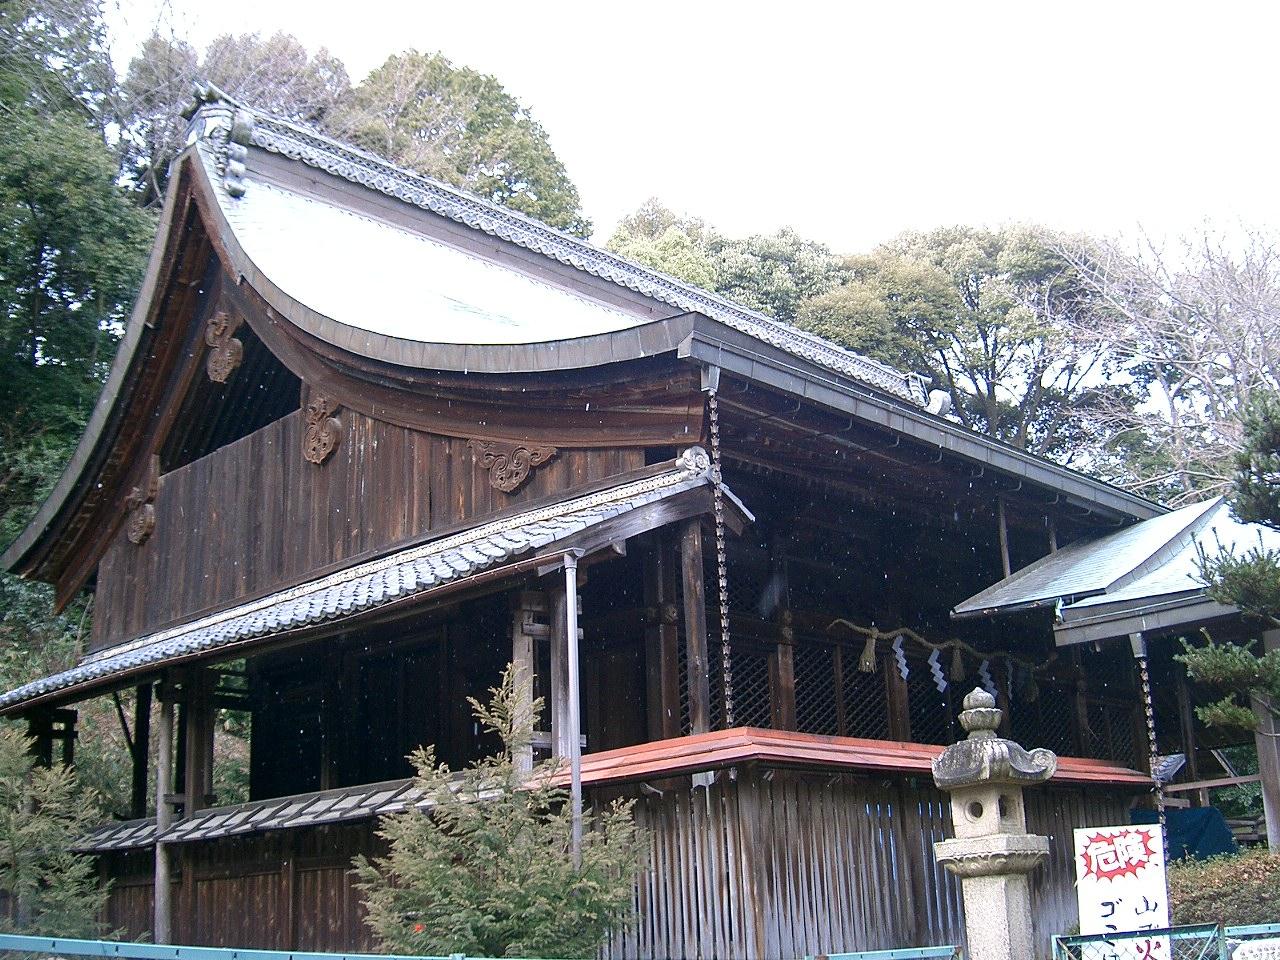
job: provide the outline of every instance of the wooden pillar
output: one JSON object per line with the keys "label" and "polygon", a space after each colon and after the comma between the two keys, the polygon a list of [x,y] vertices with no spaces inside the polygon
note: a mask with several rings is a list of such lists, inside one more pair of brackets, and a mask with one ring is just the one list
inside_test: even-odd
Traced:
{"label": "wooden pillar", "polygon": [[775,654],[770,660],[771,723],[775,729],[795,730],[797,725],[794,661],[794,634],[791,611],[784,608],[780,611],[779,641],[776,646]]}
{"label": "wooden pillar", "polygon": [[663,536],[666,531],[659,529],[652,548],[645,557],[644,579],[646,614],[646,694],[648,735],[651,740],[670,739],[681,735],[681,718],[678,667],[678,621],[676,567],[674,552]]}
{"label": "wooden pillar", "polygon": [[689,711],[691,734],[707,733],[710,728],[710,691],[701,520],[695,517],[684,521],[681,528],[681,561],[683,596],[683,607],[687,656]]}
{"label": "wooden pillar", "polygon": [[[1192,782],[1200,780],[1198,761],[1198,750],[1194,724],[1195,719],[1185,670],[1175,666],[1176,680],[1176,688],[1183,753],[1186,758],[1187,773]],[[1207,788],[1195,791],[1197,805],[1204,807],[1209,806],[1209,794]]]}
{"label": "wooden pillar", "polygon": [[1088,757],[1091,746],[1089,730],[1087,683],[1083,667],[1081,652],[1078,646],[1071,647],[1070,655],[1075,677],[1073,697],[1074,739],[1077,755],[1081,757]]}
{"label": "wooden pillar", "polygon": [[52,715],[46,709],[27,715],[27,736],[31,743],[30,750],[36,761],[37,765],[48,768],[52,766],[53,756]]}
{"label": "wooden pillar", "polygon": [[[569,759],[572,751],[572,723],[569,692],[570,688],[568,630],[568,612],[564,582],[553,583],[549,591],[551,598],[551,728],[553,757]],[[557,575],[553,581],[562,579]]]}
{"label": "wooden pillar", "polygon": [[[1263,798],[1265,822],[1269,849],[1273,855],[1280,855],[1280,723],[1272,712],[1261,703],[1255,702],[1253,708],[1258,721],[1258,728],[1255,737],[1259,761],[1260,785]],[[1263,632],[1263,652],[1267,653],[1280,649],[1280,629]]]}
{"label": "wooden pillar", "polygon": [[212,688],[216,675],[206,669],[198,668],[190,671],[184,684],[183,712],[186,719],[184,734],[185,744],[185,761],[183,775],[184,815],[189,816],[213,802],[213,768],[214,714]]}
{"label": "wooden pillar", "polygon": [[1006,579],[1011,575],[1011,566],[1005,500],[1000,496],[997,501],[998,532],[1003,574]]}
{"label": "wooden pillar", "polygon": [[832,666],[834,685],[834,705],[837,734],[841,736],[849,736],[847,710],[845,699],[844,670],[844,646],[837,645],[832,648]]}
{"label": "wooden pillar", "polygon": [[894,656],[880,657],[881,668],[885,671],[888,707],[889,733],[891,739],[910,743],[912,737],[909,704],[909,693],[906,681],[902,677]]}
{"label": "wooden pillar", "polygon": [[168,844],[161,839],[171,827],[173,811],[170,796],[173,784],[174,705],[169,691],[162,689],[157,729],[157,758],[155,807],[156,811],[156,832],[153,901],[154,906],[152,935],[155,943],[163,944],[172,942],[172,895],[171,858]]}
{"label": "wooden pillar", "polygon": [[[515,671],[516,693],[518,700],[519,723],[527,727],[529,733],[534,730],[536,719],[533,715],[533,704],[537,665],[536,656],[536,635],[539,625],[537,617],[539,604],[545,612],[545,598],[541,594],[525,591],[517,594],[514,599],[512,621],[512,664]],[[530,742],[518,744],[513,759],[517,769],[524,774],[531,773],[533,768],[533,746]]]}
{"label": "wooden pillar", "polygon": [[789,604],[788,571],[783,551],[784,535],[780,530],[774,529],[770,538],[771,575],[777,590],[777,603],[776,618],[779,630],[779,639],[770,662],[771,672],[771,722],[775,729],[795,730],[797,726],[794,656],[794,632],[792,615]]}
{"label": "wooden pillar", "polygon": [[325,655],[325,667],[322,679],[321,718],[321,754],[319,784],[322,790],[335,788],[339,785],[343,751],[342,741],[345,728],[343,713],[343,691],[344,659],[340,649],[329,649]]}
{"label": "wooden pillar", "polygon": [[152,703],[152,685],[148,683],[136,687],[132,751],[132,768],[130,814],[134,819],[140,819],[146,816],[148,801],[148,783],[150,748],[150,722]]}

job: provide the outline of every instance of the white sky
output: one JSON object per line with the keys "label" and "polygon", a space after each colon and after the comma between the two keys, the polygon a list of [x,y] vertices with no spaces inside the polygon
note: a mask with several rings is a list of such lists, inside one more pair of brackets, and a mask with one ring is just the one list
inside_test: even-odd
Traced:
{"label": "white sky", "polygon": [[1280,5],[1209,2],[905,3],[709,2],[585,3],[272,0],[107,0],[117,59],[123,65],[158,21],[201,46],[218,33],[288,30],[313,49],[323,45],[344,60],[355,82],[392,53],[413,46],[496,75],[543,123],[603,241],[619,218],[653,195],[734,235],[789,226],[844,253],[867,249],[905,229],[1025,220],[1098,233],[1132,233],[1139,224],[1158,237],[1193,228],[1202,220],[1279,225],[1276,43]]}

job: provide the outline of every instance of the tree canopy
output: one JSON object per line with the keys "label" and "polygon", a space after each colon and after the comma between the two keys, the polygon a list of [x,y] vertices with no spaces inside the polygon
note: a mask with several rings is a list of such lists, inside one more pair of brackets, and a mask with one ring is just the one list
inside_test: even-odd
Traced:
{"label": "tree canopy", "polygon": [[581,212],[578,192],[551,146],[547,133],[528,111],[494,76],[453,64],[440,54],[409,51],[392,56],[340,101],[334,114],[323,125],[332,132],[413,171],[456,185],[581,237],[591,234],[590,223]]}

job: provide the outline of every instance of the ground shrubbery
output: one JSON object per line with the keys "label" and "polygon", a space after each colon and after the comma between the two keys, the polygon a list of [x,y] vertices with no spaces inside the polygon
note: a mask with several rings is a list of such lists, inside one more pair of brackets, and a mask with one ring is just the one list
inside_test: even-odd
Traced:
{"label": "ground shrubbery", "polygon": [[1265,848],[1199,861],[1184,861],[1171,865],[1168,872],[1173,922],[1179,924],[1222,923],[1228,926],[1280,922],[1280,856],[1270,854]]}

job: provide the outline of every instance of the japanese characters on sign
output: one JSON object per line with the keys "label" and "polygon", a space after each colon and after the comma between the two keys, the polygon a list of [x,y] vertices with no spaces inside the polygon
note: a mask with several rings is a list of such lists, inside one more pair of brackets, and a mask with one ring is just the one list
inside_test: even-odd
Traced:
{"label": "japanese characters on sign", "polygon": [[[1127,934],[1169,927],[1169,914],[1162,828],[1157,825],[1139,825],[1075,829],[1075,863],[1081,934]],[[1113,957],[1140,960],[1169,960],[1171,953],[1168,937],[1126,938],[1114,944]]]}

